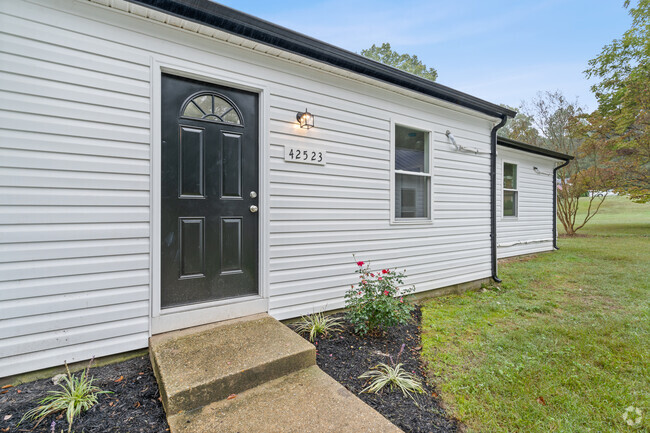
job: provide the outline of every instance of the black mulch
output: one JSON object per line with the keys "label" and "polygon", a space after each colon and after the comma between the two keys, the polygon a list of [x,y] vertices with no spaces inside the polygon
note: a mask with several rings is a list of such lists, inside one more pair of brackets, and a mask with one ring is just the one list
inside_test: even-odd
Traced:
{"label": "black mulch", "polygon": [[[420,310],[416,309],[413,314],[413,322],[390,330],[380,337],[367,336],[362,338],[353,333],[351,325],[345,321],[344,330],[328,338],[316,339],[318,366],[396,425],[406,432],[444,433],[461,431],[458,422],[447,415],[441,405],[434,388],[426,383],[426,371],[420,360]],[[91,368],[90,374],[95,377],[95,384],[103,389],[114,393],[99,395],[97,404],[74,421],[73,431],[89,433],[108,432],[165,432],[169,430],[159,396],[157,384],[148,358],[144,356],[112,365]],[[50,415],[35,427],[35,422],[26,422],[19,426],[18,422],[26,411],[35,407],[48,391],[58,389],[51,379],[44,379],[0,390],[0,433],[11,432],[38,432],[51,433],[51,423],[55,421],[56,432],[67,431],[67,423],[63,416]],[[387,355],[397,356],[403,342],[406,346],[399,360],[407,370],[412,372],[423,381],[426,393],[415,396],[418,405],[399,391],[383,392],[379,394],[359,393],[367,384],[357,377],[380,362],[391,363]]]}
{"label": "black mulch", "polygon": [[[420,433],[445,433],[461,431],[459,422],[446,414],[434,388],[426,383],[426,370],[421,361],[420,353],[421,349],[420,336],[421,311],[417,307],[413,313],[413,319],[411,323],[390,329],[381,337],[366,336],[362,338],[355,334],[351,325],[346,321],[342,332],[334,334],[328,338],[320,338],[315,341],[317,349],[317,363],[320,368],[396,425],[406,432]],[[367,385],[364,379],[357,379],[360,375],[381,362],[390,364],[389,354],[397,362],[396,357],[403,343],[406,347],[399,360],[407,371],[414,373],[424,384],[425,393],[414,395],[418,405],[409,397],[403,395],[400,390],[384,391],[378,394],[360,393]],[[343,313],[335,316],[345,317]]]}
{"label": "black mulch", "polygon": [[[97,433],[102,432],[162,432],[169,431],[162,405],[159,400],[158,387],[148,357],[143,356],[115,364],[99,367],[91,367],[89,374],[95,378],[94,384],[103,389],[114,393],[98,395],[98,404],[73,421],[73,432]],[[34,428],[36,422],[25,422],[19,426],[17,425],[24,413],[38,405],[38,401],[47,395],[47,391],[61,389],[48,378],[0,390],[0,432],[44,432],[51,433],[51,425],[54,420],[56,433],[67,432],[68,426],[64,416],[50,415]]]}

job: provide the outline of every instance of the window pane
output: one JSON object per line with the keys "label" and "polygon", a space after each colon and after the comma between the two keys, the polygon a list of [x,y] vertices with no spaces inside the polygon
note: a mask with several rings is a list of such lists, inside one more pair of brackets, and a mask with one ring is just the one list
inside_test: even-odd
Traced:
{"label": "window pane", "polygon": [[517,216],[517,191],[504,191],[503,196],[503,216]]}
{"label": "window pane", "polygon": [[504,163],[504,188],[509,189],[517,189],[516,181],[517,175],[517,166],[514,164]]}
{"label": "window pane", "polygon": [[210,95],[202,95],[193,99],[193,102],[201,109],[203,113],[207,114],[212,113],[212,96]]}
{"label": "window pane", "polygon": [[204,114],[201,112],[197,106],[190,102],[186,107],[183,113],[183,116],[190,117],[198,118],[202,118]]}
{"label": "window pane", "polygon": [[429,218],[430,201],[430,178],[428,177],[407,175],[403,174],[395,174],[396,189],[395,200],[395,218]]}
{"label": "window pane", "polygon": [[397,170],[429,173],[429,138],[427,132],[417,130],[402,126],[396,125],[395,132],[395,169]]}
{"label": "window pane", "polygon": [[183,116],[188,117],[217,122],[221,122],[239,125],[241,124],[241,120],[235,108],[229,102],[218,96],[210,94],[204,94],[196,97],[187,103],[183,111]]}
{"label": "window pane", "polygon": [[217,116],[221,117],[225,114],[223,113],[229,112],[232,108],[232,107],[228,102],[221,98],[217,96],[214,96],[214,111],[213,111]]}
{"label": "window pane", "polygon": [[229,123],[236,124],[240,124],[241,122],[239,117],[237,113],[234,109],[232,109],[228,112],[222,117],[224,122]]}

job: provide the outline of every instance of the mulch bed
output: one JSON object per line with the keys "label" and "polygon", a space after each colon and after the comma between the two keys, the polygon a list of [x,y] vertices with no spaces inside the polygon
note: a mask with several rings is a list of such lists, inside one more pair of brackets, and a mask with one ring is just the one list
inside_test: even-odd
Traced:
{"label": "mulch bed", "polygon": [[[415,433],[448,433],[461,431],[459,422],[446,414],[434,388],[426,383],[426,370],[421,361],[420,353],[421,349],[420,336],[421,311],[418,306],[413,313],[413,319],[411,323],[390,329],[383,335],[379,337],[366,336],[362,338],[353,333],[353,326],[346,321],[342,332],[338,332],[327,338],[319,338],[315,340],[317,351],[317,363],[320,368],[404,431]],[[390,364],[389,354],[393,356],[393,361],[402,363],[406,370],[413,373],[423,382],[425,394],[415,394],[414,397],[418,404],[398,390],[389,391],[385,390],[378,394],[360,393],[367,385],[365,379],[357,379],[360,375],[381,362]],[[396,358],[403,343],[405,348],[398,362]],[[343,312],[335,316],[344,317]]]}
{"label": "mulch bed", "polygon": [[[426,370],[420,360],[420,309],[415,308],[412,323],[390,329],[380,337],[366,336],[362,338],[353,333],[352,327],[346,320],[343,331],[326,338],[318,338],[315,342],[317,349],[317,363],[319,367],[404,431],[416,433],[443,433],[460,432],[459,422],[448,416],[442,407],[434,388],[426,383]],[[159,400],[158,388],[148,357],[144,356],[115,364],[91,368],[90,374],[95,377],[95,385],[113,393],[98,395],[98,404],[74,420],[73,431],[89,433],[108,432],[165,432],[169,430],[162,405]],[[67,432],[67,422],[63,416],[54,413],[39,423],[27,422],[17,426],[24,413],[38,405],[38,401],[47,395],[47,391],[61,389],[49,379],[44,379],[0,390],[0,433],[17,432],[51,433],[51,423],[56,421],[56,433]],[[398,391],[383,391],[379,394],[359,393],[366,385],[366,381],[357,377],[380,362],[390,363],[389,354],[397,362],[396,357],[403,343],[406,347],[399,360],[407,371],[414,373],[424,384],[425,394],[414,395],[418,404]]]}
{"label": "mulch bed", "polygon": [[[143,356],[115,364],[99,367],[91,367],[89,374],[95,378],[94,385],[113,393],[98,395],[98,404],[73,421],[73,431],[89,433],[108,432],[164,432],[169,431],[162,405],[159,400],[158,387],[148,357]],[[0,432],[52,432],[51,423],[56,422],[55,429],[56,433],[67,432],[68,427],[65,417],[54,414],[47,417],[35,427],[35,422],[25,422],[19,426],[17,425],[24,413],[37,406],[39,401],[47,395],[47,391],[61,388],[53,383],[51,379],[44,379],[4,389],[0,395]]]}

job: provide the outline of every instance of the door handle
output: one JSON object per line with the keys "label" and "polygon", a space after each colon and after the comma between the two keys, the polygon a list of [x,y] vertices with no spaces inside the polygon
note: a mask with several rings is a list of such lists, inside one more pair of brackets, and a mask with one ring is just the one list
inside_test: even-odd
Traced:
{"label": "door handle", "polygon": [[258,211],[258,207],[255,205],[251,205],[249,209],[251,213],[256,213]]}

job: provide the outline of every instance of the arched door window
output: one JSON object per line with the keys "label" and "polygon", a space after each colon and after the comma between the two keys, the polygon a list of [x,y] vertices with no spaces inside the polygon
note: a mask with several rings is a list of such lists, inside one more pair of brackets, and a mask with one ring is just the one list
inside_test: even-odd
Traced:
{"label": "arched door window", "polygon": [[235,125],[242,125],[242,118],[236,106],[225,97],[215,93],[200,93],[189,98],[185,103],[181,111],[181,116],[183,117],[221,123],[225,123]]}

